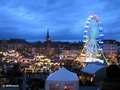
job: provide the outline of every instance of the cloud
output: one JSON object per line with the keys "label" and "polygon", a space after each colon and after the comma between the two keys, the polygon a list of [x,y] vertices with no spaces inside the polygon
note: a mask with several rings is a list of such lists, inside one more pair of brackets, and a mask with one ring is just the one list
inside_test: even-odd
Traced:
{"label": "cloud", "polygon": [[[84,27],[87,19],[89,15],[93,14],[97,14],[100,18],[103,24],[105,34],[105,38],[111,38],[118,39],[120,35],[118,33],[120,28],[119,19],[119,11],[120,11],[119,7],[120,1],[118,0],[92,0],[44,0],[29,0],[29,3],[28,0],[20,1],[22,0],[1,0],[0,7],[0,39],[4,39],[4,38],[8,39],[12,37],[15,38],[24,38],[27,40],[32,41],[41,40],[45,40],[47,28],[49,28],[51,40],[70,40],[75,41],[83,39],[84,31]],[[115,36],[111,37],[108,35],[112,32]]]}

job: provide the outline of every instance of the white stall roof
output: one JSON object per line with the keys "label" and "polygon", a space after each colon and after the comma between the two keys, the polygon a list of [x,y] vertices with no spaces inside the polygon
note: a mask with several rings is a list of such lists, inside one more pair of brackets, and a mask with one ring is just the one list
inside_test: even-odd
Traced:
{"label": "white stall roof", "polygon": [[63,67],[61,68],[57,71],[53,73],[50,74],[47,78],[47,80],[58,81],[78,81],[78,79],[77,74],[70,71]]}
{"label": "white stall roof", "polygon": [[91,74],[95,74],[96,72],[102,68],[106,67],[102,65],[92,64],[88,64],[88,65],[82,68],[81,71],[84,72]]}

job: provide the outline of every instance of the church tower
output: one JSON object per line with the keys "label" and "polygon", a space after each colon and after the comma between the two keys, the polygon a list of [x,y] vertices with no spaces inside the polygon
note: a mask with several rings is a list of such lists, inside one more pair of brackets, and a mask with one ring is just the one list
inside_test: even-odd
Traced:
{"label": "church tower", "polygon": [[51,42],[49,34],[49,29],[47,29],[46,40],[46,56],[49,57],[50,53],[50,44]]}
{"label": "church tower", "polygon": [[46,41],[50,41],[49,30],[48,28],[47,31]]}

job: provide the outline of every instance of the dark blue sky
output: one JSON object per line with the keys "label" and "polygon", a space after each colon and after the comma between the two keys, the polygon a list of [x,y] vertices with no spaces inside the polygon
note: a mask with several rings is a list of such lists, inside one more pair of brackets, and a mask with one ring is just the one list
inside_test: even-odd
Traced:
{"label": "dark blue sky", "polygon": [[89,15],[93,14],[97,14],[100,18],[102,20],[104,31],[105,39],[113,39],[120,40],[120,0],[0,0],[0,39],[5,39],[18,38],[25,39],[28,41],[39,41],[37,40],[43,41],[45,40],[47,28],[49,28],[50,36],[51,40],[54,41],[79,41],[83,39],[84,26]]}

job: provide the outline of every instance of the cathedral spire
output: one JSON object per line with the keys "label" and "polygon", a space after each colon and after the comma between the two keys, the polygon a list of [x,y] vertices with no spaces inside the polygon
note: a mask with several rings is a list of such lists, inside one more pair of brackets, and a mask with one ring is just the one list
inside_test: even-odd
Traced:
{"label": "cathedral spire", "polygon": [[47,29],[47,34],[46,38],[50,38],[49,35],[49,29]]}
{"label": "cathedral spire", "polygon": [[46,41],[50,41],[49,30],[48,28],[47,31]]}

